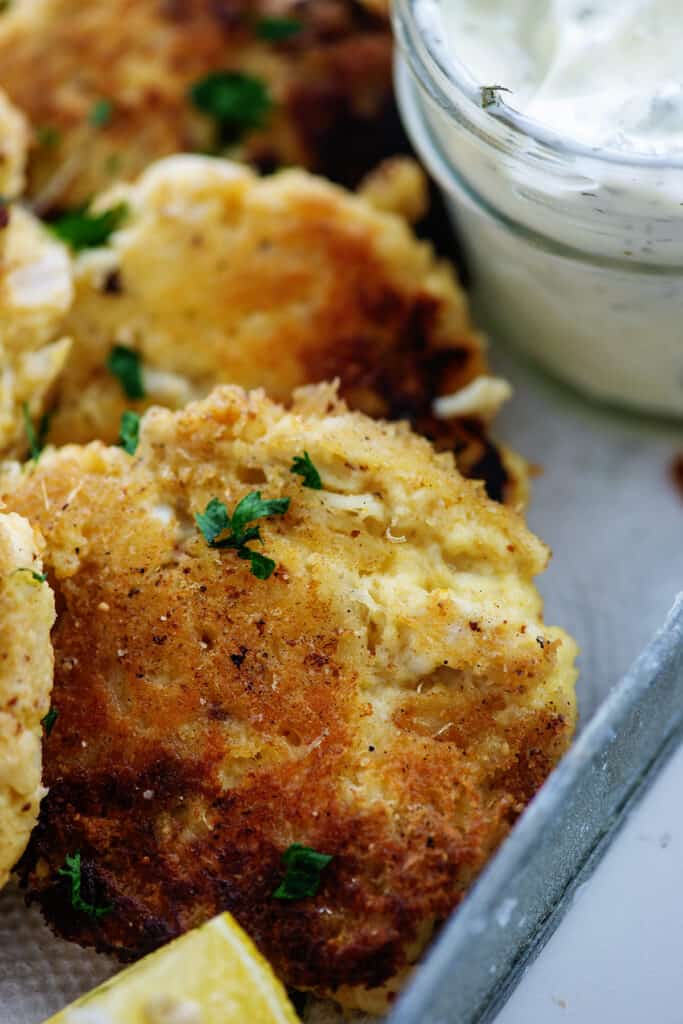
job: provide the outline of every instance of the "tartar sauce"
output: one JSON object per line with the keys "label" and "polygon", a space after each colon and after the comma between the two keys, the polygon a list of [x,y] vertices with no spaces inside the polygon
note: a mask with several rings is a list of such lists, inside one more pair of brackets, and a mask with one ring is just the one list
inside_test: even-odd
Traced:
{"label": "tartar sauce", "polygon": [[443,188],[468,261],[478,318],[494,337],[506,338],[582,389],[606,400],[683,418],[683,0],[394,0],[400,50],[397,71],[398,95],[405,122],[419,152]]}
{"label": "tartar sauce", "polygon": [[680,0],[512,0],[440,0],[447,44],[482,85],[500,85],[511,91],[500,95],[504,101],[526,115],[572,139],[594,147],[654,155],[683,154],[683,7]]}

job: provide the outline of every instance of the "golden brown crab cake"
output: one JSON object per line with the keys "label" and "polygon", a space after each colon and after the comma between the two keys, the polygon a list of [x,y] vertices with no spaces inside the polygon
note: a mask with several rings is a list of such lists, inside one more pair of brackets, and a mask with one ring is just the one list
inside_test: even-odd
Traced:
{"label": "golden brown crab cake", "polygon": [[[547,550],[515,513],[486,497],[482,485],[462,478],[449,453],[438,453],[404,424],[379,422],[345,408],[328,385],[302,390],[288,410],[257,393],[226,386],[182,411],[148,410],[135,454],[99,443],[50,450],[2,496],[9,507],[31,517],[46,538],[46,560],[60,609],[53,637],[56,655],[54,703],[60,715],[47,742],[47,798],[21,871],[26,890],[60,934],[127,959],[137,957],[221,910],[231,910],[290,985],[332,995],[349,1006],[378,1008],[385,988],[418,956],[436,922],[447,916],[566,748],[574,727],[574,644],[562,630],[545,625],[533,577],[546,566]],[[333,858],[305,887],[311,895],[285,900],[274,894],[281,882],[292,896],[282,857],[296,843]],[[80,851],[79,900],[60,868]],[[260,526],[261,543],[247,531]],[[200,531],[195,516],[209,514]],[[236,509],[248,497],[249,514]]]}
{"label": "golden brown crab cake", "polygon": [[[492,410],[489,403],[481,416],[471,394],[463,415],[434,400],[461,390],[487,373],[482,339],[471,323],[466,299],[448,265],[436,260],[428,243],[418,242],[403,218],[376,210],[370,203],[303,171],[289,170],[261,179],[242,164],[185,154],[156,163],[133,185],[120,185],[95,203],[101,211],[123,203],[130,211],[122,229],[112,235],[107,246],[81,255],[76,262],[76,298],[63,330],[74,339],[73,354],[63,380],[49,438],[56,443],[116,440],[121,413],[130,405],[139,411],[152,402],[176,408],[205,395],[219,382],[262,387],[276,400],[287,401],[295,387],[337,377],[348,404],[373,416],[410,419],[418,430],[458,452],[461,467],[470,475],[485,477],[492,497],[514,496],[520,475],[507,472],[503,458],[488,439],[486,421]],[[106,365],[116,346],[134,350],[141,362],[146,400],[131,400]]]}
{"label": "golden brown crab cake", "polygon": [[61,322],[73,298],[72,270],[68,251],[30,213],[15,205],[0,208],[4,215],[0,228],[0,458],[26,454],[29,445],[27,417],[39,435],[39,423],[50,397],[53,387],[67,360],[70,344],[60,331]]}
{"label": "golden brown crab cake", "polygon": [[25,167],[29,143],[29,131],[25,116],[11,104],[0,87],[0,219],[4,219],[2,208],[3,201],[13,198],[20,194],[24,186]]}
{"label": "golden brown crab cake", "polygon": [[44,578],[37,540],[28,522],[17,514],[0,514],[0,889],[6,883],[10,872],[23,852],[38,816],[40,802],[46,791],[41,784],[41,719],[48,713],[53,674],[53,655],[49,634],[55,618],[53,593]]}
{"label": "golden brown crab cake", "polygon": [[[45,209],[78,205],[119,178],[135,178],[151,161],[174,152],[217,149],[269,168],[283,164],[303,165],[347,182],[358,179],[392,149],[393,138],[400,135],[392,94],[392,41],[387,17],[355,0],[89,0],[15,0],[0,17],[0,83],[37,129],[29,169],[29,194]],[[228,73],[232,78],[212,79],[198,105],[189,98],[192,88],[209,74]],[[224,115],[220,122],[202,111],[218,104]]]}

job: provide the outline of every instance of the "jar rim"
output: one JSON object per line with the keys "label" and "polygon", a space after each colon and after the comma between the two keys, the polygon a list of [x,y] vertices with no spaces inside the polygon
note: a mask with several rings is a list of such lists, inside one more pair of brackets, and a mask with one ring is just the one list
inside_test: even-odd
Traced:
{"label": "jar rim", "polygon": [[[482,86],[477,83],[465,65],[455,54],[445,53],[445,47],[439,44],[436,38],[431,39],[422,29],[416,8],[425,6],[425,2],[435,5],[439,0],[393,0],[393,17],[395,34],[412,69],[425,86],[437,86],[436,70],[440,79],[438,92],[433,88],[429,90],[433,97],[446,111],[450,105],[448,92],[455,90],[458,98],[467,100],[474,111],[482,112],[498,124],[524,139],[538,144],[558,158],[578,158],[626,169],[683,170],[683,155],[676,158],[590,146],[554,130],[540,122],[523,114],[496,96],[491,104],[482,105]],[[502,86],[491,86],[495,91]]]}

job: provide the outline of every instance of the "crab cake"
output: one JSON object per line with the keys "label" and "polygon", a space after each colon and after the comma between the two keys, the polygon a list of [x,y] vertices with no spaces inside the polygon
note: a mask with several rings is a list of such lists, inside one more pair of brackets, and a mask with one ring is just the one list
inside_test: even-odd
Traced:
{"label": "crab cake", "polygon": [[303,165],[347,182],[358,179],[391,150],[390,139],[399,134],[392,93],[392,42],[388,19],[381,11],[352,0],[92,0],[15,0],[0,18],[0,83],[37,129],[29,169],[29,193],[44,209],[79,205],[118,178],[135,178],[151,161],[171,153],[196,150],[227,151],[267,169],[283,164]]}
{"label": "crab cake", "polygon": [[6,883],[10,871],[23,852],[37,818],[40,802],[46,791],[41,785],[41,719],[48,713],[53,671],[53,657],[49,634],[55,618],[53,594],[43,576],[37,541],[28,522],[16,514],[0,514],[0,888]]}
{"label": "crab cake", "polygon": [[[376,210],[370,203],[305,172],[291,170],[261,179],[241,164],[186,154],[157,162],[135,185],[119,186],[96,202],[97,210],[126,206],[129,217],[105,247],[82,254],[76,262],[76,299],[62,329],[74,340],[73,354],[63,378],[50,436],[55,443],[116,440],[121,413],[130,406],[139,411],[152,402],[178,409],[221,382],[263,388],[276,400],[287,401],[295,387],[337,377],[348,404],[375,417],[409,418],[418,430],[459,452],[460,465],[469,475],[485,477],[492,497],[516,497],[524,475],[510,469],[488,438],[486,418],[470,400],[463,415],[433,408],[434,399],[460,391],[487,372],[482,340],[471,324],[466,300],[449,266],[436,260],[427,243],[418,242],[402,218]],[[107,368],[112,353],[140,361],[145,399],[133,400]]]}
{"label": "crab cake", "polygon": [[[288,411],[258,393],[225,386],[179,413],[157,408],[146,412],[134,454],[98,443],[49,451],[3,495],[9,507],[32,518],[47,540],[46,560],[60,611],[54,632],[57,722],[47,742],[47,797],[21,872],[30,900],[39,902],[51,926],[67,937],[130,960],[226,908],[234,914],[289,984],[336,997],[348,1006],[378,1008],[385,990],[419,954],[435,924],[450,912],[565,749],[574,726],[574,644],[561,630],[545,626],[533,578],[546,564],[547,550],[509,509],[486,498],[482,485],[462,478],[448,453],[439,454],[404,424],[383,423],[349,411],[324,385],[300,391]],[[72,904],[75,852],[79,851],[79,900]]]}
{"label": "crab cake", "polygon": [[[0,88],[0,204],[5,200],[16,197],[23,190],[25,166],[29,142],[29,129],[24,117],[8,100],[4,92]],[[2,216],[2,211],[0,206],[0,216]]]}
{"label": "crab cake", "polygon": [[50,397],[54,383],[64,368],[71,343],[60,333],[60,324],[73,298],[72,272],[68,252],[35,218],[18,206],[0,207],[4,219],[0,223],[0,459],[9,455],[23,455],[28,449],[28,432],[40,433],[39,423]]}

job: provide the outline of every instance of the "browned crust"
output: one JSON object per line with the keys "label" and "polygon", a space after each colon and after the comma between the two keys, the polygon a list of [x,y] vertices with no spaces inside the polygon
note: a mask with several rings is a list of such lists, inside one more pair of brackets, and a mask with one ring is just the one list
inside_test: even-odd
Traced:
{"label": "browned crust", "polygon": [[[391,65],[392,43],[388,20],[355,0],[291,0],[287,11],[303,24],[301,32],[277,44],[256,39],[254,25],[274,8],[267,0],[95,0],[84,7],[80,0],[49,0],[35,20],[22,22],[10,12],[0,25],[0,83],[37,129],[48,127],[60,133],[58,143],[53,134],[35,147],[30,168],[29,192],[40,195],[68,161],[75,166],[49,200],[49,205],[66,206],[85,201],[117,176],[134,177],[152,160],[174,152],[203,149],[213,144],[211,125],[193,109],[187,98],[188,87],[211,70],[240,70],[259,76],[268,84],[277,106],[264,129],[249,134],[240,150],[246,159],[267,170],[282,164],[301,164],[345,182],[357,181],[392,148],[400,133],[392,99]],[[104,97],[115,105],[109,124],[94,128],[87,123],[93,104]]]}
{"label": "browned crust", "polygon": [[[274,399],[287,402],[296,386],[337,378],[348,404],[376,418],[405,419],[442,449],[454,450],[462,472],[485,480],[490,497],[514,500],[515,480],[488,435],[487,425],[476,417],[440,420],[431,413],[435,397],[455,393],[488,370],[482,339],[471,323],[466,300],[452,272],[399,218],[372,210],[367,203],[318,179],[294,171],[259,180],[241,169],[237,178],[205,185],[221,211],[198,220],[191,201],[197,188],[212,180],[207,167],[194,168],[172,192],[180,212],[170,221],[164,215],[165,191],[158,185],[144,192],[156,172],[161,182],[174,180],[162,163],[130,191],[145,214],[131,216],[126,242],[112,244],[114,274],[80,271],[75,305],[62,330],[74,339],[73,356],[61,384],[49,438],[56,444],[100,439],[115,442],[121,414],[130,404],[104,366],[122,331],[135,338],[144,366],[174,373],[187,383],[190,395],[205,393],[213,383],[236,383],[246,387],[263,386]],[[147,401],[136,403],[135,408],[171,400],[151,390]]]}
{"label": "browned crust", "polygon": [[[517,578],[532,619],[520,626],[517,609],[489,603],[487,618],[469,621],[437,590],[421,627],[400,603],[388,610],[433,658],[432,644],[447,643],[450,654],[435,671],[396,681],[405,654],[384,654],[383,640],[359,619],[347,586],[338,589],[337,565],[367,580],[394,552],[383,528],[325,512],[319,494],[293,485],[288,460],[256,461],[263,414],[273,407],[252,399],[248,407],[229,390],[178,415],[154,412],[155,433],[144,440],[136,458],[96,447],[47,455],[6,499],[8,506],[32,517],[47,539],[46,563],[57,600],[54,703],[60,715],[46,744],[46,782],[50,790],[20,872],[28,894],[62,935],[131,960],[221,910],[231,910],[289,984],[328,993],[342,985],[376,987],[395,975],[420,950],[428,926],[447,916],[564,749],[573,727],[572,665],[558,681],[561,636],[536,620],[525,579],[542,566],[543,550],[510,512],[487,501],[415,436],[358,416],[341,418],[325,444],[316,435],[340,409],[322,395],[321,420],[306,414],[285,445],[286,453],[306,445],[325,474],[328,458],[378,498],[397,473],[406,494],[421,493],[437,518],[450,508],[455,532],[476,531],[455,561],[475,572],[482,564],[487,588],[495,565],[508,581]],[[286,519],[264,523],[265,548],[280,565],[272,579],[258,584],[234,554],[210,550],[192,527],[181,538],[147,510],[161,499],[187,520],[199,497],[227,486],[233,495],[248,490],[257,479],[270,496],[295,493]],[[282,875],[280,856],[291,842],[301,842],[334,856],[316,897],[289,904],[271,898]],[[76,849],[84,858],[83,899],[114,908],[98,920],[72,909],[68,883],[57,871]],[[431,530],[419,509],[396,529]],[[243,457],[225,441],[232,431],[249,441]],[[310,558],[323,550],[330,569],[312,570]]]}

